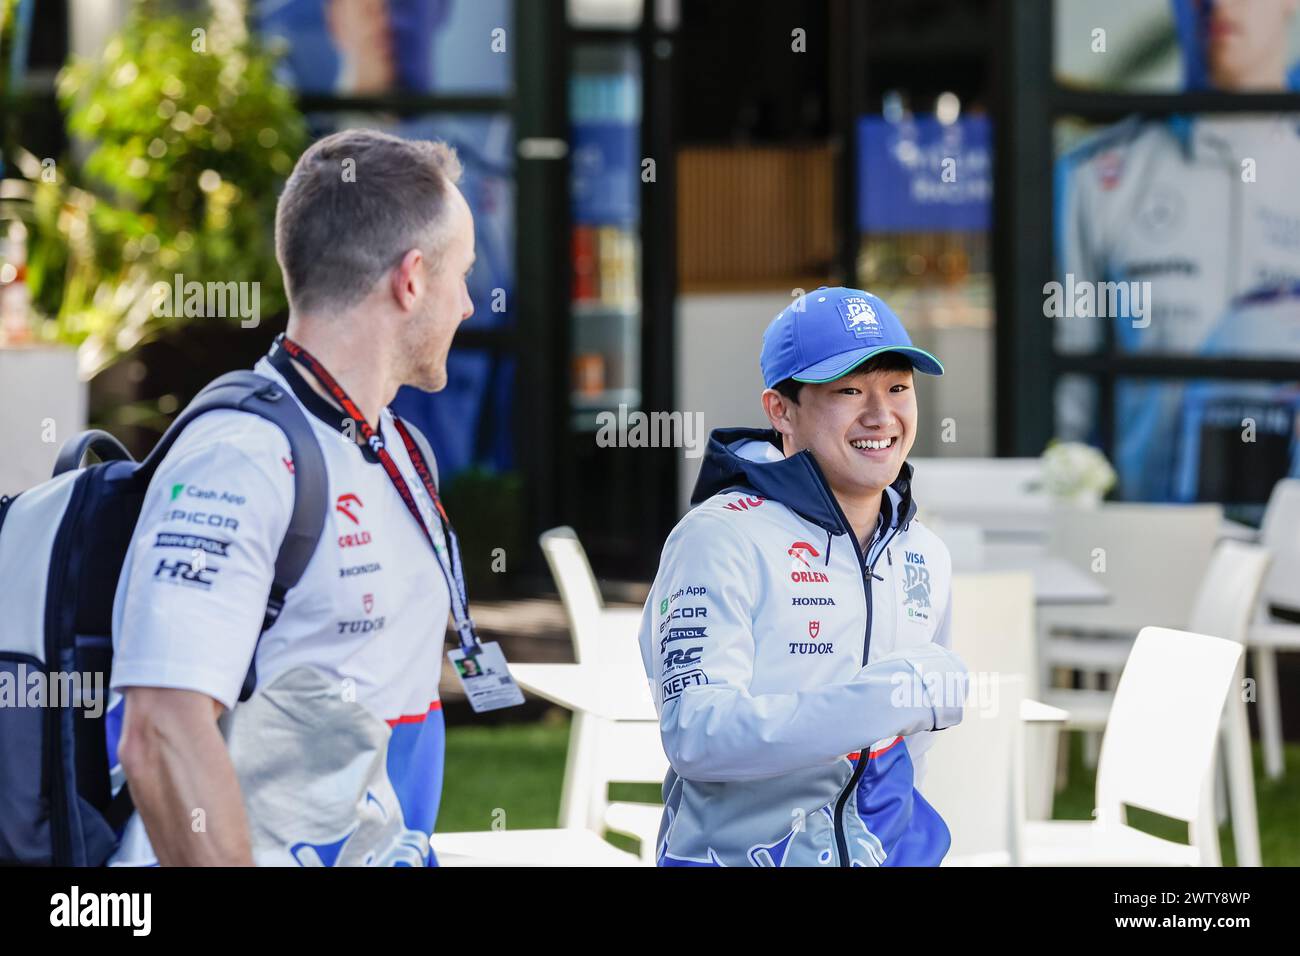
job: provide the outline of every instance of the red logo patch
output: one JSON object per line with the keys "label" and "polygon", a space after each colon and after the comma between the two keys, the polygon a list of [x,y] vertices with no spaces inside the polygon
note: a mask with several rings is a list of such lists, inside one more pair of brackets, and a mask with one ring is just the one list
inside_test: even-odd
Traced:
{"label": "red logo patch", "polygon": [[809,543],[801,541],[795,541],[788,550],[788,554],[798,562],[807,567],[812,567],[806,557],[810,556],[815,558],[820,556],[818,551]]}
{"label": "red logo patch", "polygon": [[374,597],[372,593],[367,593],[363,595],[363,606],[365,614],[370,614],[373,609],[374,603]]}
{"label": "red logo patch", "polygon": [[355,524],[360,524],[359,519],[350,509],[354,503],[357,508],[365,507],[363,503],[356,494],[347,493],[339,496],[336,503],[336,510],[344,515]]}
{"label": "red logo patch", "polygon": [[820,621],[810,621],[808,625],[809,636],[814,639],[817,637],[820,630]]}

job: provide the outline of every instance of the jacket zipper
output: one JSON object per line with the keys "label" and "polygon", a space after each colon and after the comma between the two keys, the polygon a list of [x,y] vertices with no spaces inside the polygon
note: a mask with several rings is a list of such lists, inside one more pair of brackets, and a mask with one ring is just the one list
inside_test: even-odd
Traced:
{"label": "jacket zipper", "polygon": [[[910,515],[897,512],[893,513],[894,525],[884,539],[876,555],[876,561],[868,566],[867,560],[871,548],[866,555],[859,549],[852,528],[838,503],[815,460],[809,455],[807,461],[815,479],[825,491],[827,499],[833,508],[840,526],[851,538],[862,572],[867,614],[862,663],[866,665],[869,652],[872,621],[872,597],[871,578],[876,577],[874,569],[882,553],[888,553],[888,544],[908,522]],[[835,802],[834,833],[840,866],[849,867],[847,843],[843,822],[843,812],[848,798],[854,791],[864,771],[868,757],[869,744],[867,749],[862,752],[848,782]],[[892,567],[892,557],[888,560]],[[829,545],[827,560],[829,564]]]}
{"label": "jacket zipper", "polygon": [[[834,831],[840,867],[850,866],[843,816],[848,799],[854,792],[868,762],[868,747],[862,750],[849,780],[835,802]],[[872,578],[884,579],[875,574],[875,567],[881,555],[887,553],[889,543],[897,533],[897,528],[893,528],[883,541],[875,561],[868,565],[867,558],[855,546],[863,572],[863,583],[866,601],[867,616],[862,663],[865,667],[868,658],[873,615]]]}

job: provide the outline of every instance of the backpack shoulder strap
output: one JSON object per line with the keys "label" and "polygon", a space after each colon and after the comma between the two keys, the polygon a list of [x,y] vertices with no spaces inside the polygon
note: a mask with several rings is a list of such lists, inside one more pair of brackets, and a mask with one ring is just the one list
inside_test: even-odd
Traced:
{"label": "backpack shoulder strap", "polygon": [[[248,370],[236,370],[220,376],[205,387],[169,427],[138,468],[136,477],[146,485],[185,427],[200,415],[219,408],[254,413],[277,425],[285,435],[290,446],[295,496],[289,525],[276,559],[273,579],[259,639],[278,619],[288,591],[298,583],[316,548],[324,526],[327,509],[327,478],[323,454],[304,413],[277,382]],[[120,833],[135,808],[128,781],[122,785],[103,813],[115,832]],[[238,701],[247,701],[256,688],[255,649]],[[79,462],[85,451],[84,445],[67,454]]]}
{"label": "backpack shoulder strap", "polygon": [[[277,382],[248,370],[240,370],[224,374],[205,387],[176,419],[142,463],[140,469],[141,480],[148,481],[183,429],[198,416],[217,409],[237,410],[256,414],[278,426],[287,438],[291,451],[295,493],[290,522],[275,562],[274,575],[262,628],[263,633],[273,625],[282,609],[288,591],[298,583],[315,550],[324,526],[327,509],[327,478],[323,454],[307,419],[297,404]],[[240,697],[241,702],[251,695],[256,680],[252,665]]]}

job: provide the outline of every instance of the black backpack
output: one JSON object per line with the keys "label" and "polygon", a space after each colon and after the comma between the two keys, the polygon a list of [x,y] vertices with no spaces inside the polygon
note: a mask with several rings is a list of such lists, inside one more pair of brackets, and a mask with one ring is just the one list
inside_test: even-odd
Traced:
{"label": "black backpack", "polygon": [[[4,596],[0,619],[0,864],[94,866],[103,864],[115,849],[132,808],[126,785],[112,795],[104,720],[112,658],[111,619],[119,576],[152,476],[182,430],[199,415],[219,408],[252,412],[276,424],[289,439],[296,496],[291,521],[278,554],[262,632],[271,627],[314,552],[327,514],[327,479],[322,452],[300,407],[280,384],[250,371],[235,371],[212,381],[178,417],[143,462],[137,463],[114,437],[100,430],[80,433],[61,448],[52,480],[0,501],[0,576]],[[98,716],[88,714],[80,675],[103,674]],[[28,700],[34,674],[47,693],[34,707]],[[257,677],[251,665],[239,700],[252,694]],[[102,462],[82,468],[83,458],[93,450]],[[13,700],[4,700],[6,682]]]}

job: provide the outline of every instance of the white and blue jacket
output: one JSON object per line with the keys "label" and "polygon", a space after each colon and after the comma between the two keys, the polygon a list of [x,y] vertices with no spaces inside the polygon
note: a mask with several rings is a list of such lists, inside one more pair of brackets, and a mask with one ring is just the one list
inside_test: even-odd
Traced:
{"label": "white and blue jacket", "polygon": [[638,636],[671,768],[663,786],[665,806],[657,853],[660,865],[936,865],[951,843],[945,823],[914,787],[932,733],[961,721],[966,671],[950,648],[950,556],[938,538],[914,519],[909,464],[882,498],[881,520],[864,555],[811,452],[783,457],[776,432],[733,428],[713,432],[689,511],[667,539]]}

